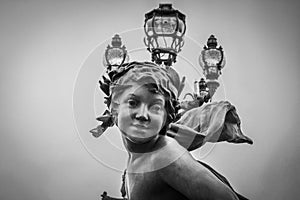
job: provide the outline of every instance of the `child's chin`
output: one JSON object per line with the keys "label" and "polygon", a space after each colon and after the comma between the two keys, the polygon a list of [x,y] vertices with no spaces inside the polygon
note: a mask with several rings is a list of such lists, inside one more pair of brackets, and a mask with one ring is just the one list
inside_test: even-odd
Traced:
{"label": "child's chin", "polygon": [[141,144],[149,142],[153,137],[148,138],[144,138],[134,137],[128,136],[128,139],[132,142],[137,144]]}

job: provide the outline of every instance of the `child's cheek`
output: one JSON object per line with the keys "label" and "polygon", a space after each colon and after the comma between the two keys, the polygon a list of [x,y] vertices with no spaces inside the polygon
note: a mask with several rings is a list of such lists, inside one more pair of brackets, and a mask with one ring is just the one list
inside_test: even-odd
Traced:
{"label": "child's cheek", "polygon": [[120,130],[125,132],[129,131],[126,129],[128,129],[132,120],[129,113],[129,110],[125,107],[120,106],[119,109],[119,111],[116,118],[117,125]]}

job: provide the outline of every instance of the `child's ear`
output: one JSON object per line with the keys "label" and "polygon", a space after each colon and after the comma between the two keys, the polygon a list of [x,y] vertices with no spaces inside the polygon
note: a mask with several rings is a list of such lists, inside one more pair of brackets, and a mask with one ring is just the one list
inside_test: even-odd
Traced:
{"label": "child's ear", "polygon": [[118,128],[118,116],[116,115],[115,114],[113,120],[114,118],[114,123]]}
{"label": "child's ear", "polygon": [[113,118],[113,121],[116,126],[118,126],[118,106],[114,106],[116,107],[111,107],[111,114]]}

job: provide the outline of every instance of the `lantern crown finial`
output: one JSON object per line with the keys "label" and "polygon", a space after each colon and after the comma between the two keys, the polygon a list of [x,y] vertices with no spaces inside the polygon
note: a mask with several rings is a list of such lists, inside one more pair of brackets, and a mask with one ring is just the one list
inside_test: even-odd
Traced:
{"label": "lantern crown finial", "polygon": [[176,10],[173,8],[171,3],[160,3],[158,8],[154,9],[151,11],[145,14],[145,22],[147,21],[155,15],[156,16],[162,16],[166,15],[175,16],[179,16],[177,17],[185,22],[185,15],[178,10]]}
{"label": "lantern crown finial", "polygon": [[208,40],[207,43],[207,47],[210,48],[216,48],[218,44],[217,45],[217,40],[214,35],[211,35]]}
{"label": "lantern crown finial", "polygon": [[159,5],[159,9],[164,10],[172,10],[173,8],[172,9],[172,4],[168,3],[160,3]]}
{"label": "lantern crown finial", "polygon": [[116,33],[112,39],[111,44],[113,47],[121,47],[122,44],[120,36],[117,34]]}

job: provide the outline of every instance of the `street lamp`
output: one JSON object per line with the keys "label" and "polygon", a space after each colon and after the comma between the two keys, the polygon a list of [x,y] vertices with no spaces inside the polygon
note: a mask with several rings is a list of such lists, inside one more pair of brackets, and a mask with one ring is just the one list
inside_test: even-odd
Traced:
{"label": "street lamp", "polygon": [[217,47],[217,40],[214,35],[211,35],[208,40],[207,42],[207,46],[204,46],[204,47],[199,57],[199,63],[203,70],[203,73],[206,78],[206,83],[209,89],[209,93],[211,99],[219,85],[218,78],[221,74],[221,70],[225,65],[225,59],[223,50],[221,46]]}
{"label": "street lamp", "polygon": [[184,44],[183,37],[185,33],[186,29],[185,19],[185,15],[179,11],[172,8],[172,4],[159,4],[159,8],[153,10],[145,14],[144,30],[147,38],[144,38],[144,42],[147,47],[148,51],[152,54],[152,61],[158,64],[163,64],[169,66],[176,62],[177,53],[181,52],[181,48]]}
{"label": "street lamp", "polygon": [[112,46],[108,45],[105,51],[103,62],[104,66],[106,66],[108,72],[115,70],[119,66],[128,61],[129,59],[126,48],[124,45],[122,47],[122,42],[120,36],[117,34],[115,34],[111,41],[111,45]]}

